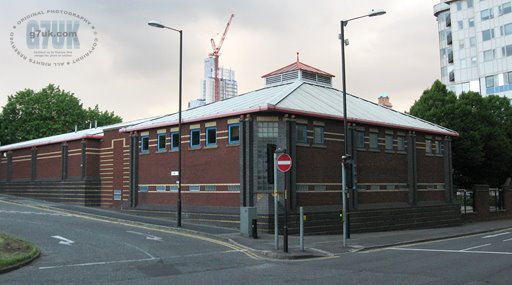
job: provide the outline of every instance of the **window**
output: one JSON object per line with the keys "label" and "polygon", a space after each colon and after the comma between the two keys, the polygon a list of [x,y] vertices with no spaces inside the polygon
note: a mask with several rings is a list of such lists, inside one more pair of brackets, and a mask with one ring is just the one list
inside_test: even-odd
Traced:
{"label": "window", "polygon": [[494,17],[492,8],[487,9],[483,10],[481,12],[481,20],[483,21],[491,19]]}
{"label": "window", "polygon": [[493,49],[488,50],[484,51],[483,56],[484,54],[484,61],[490,61],[495,59],[495,50]]}
{"label": "window", "polygon": [[190,131],[190,147],[193,148],[199,148],[200,146],[200,131],[199,129],[195,129]]}
{"label": "window", "polygon": [[228,125],[228,143],[231,144],[239,144],[240,142],[240,125],[238,124],[232,124]]}
{"label": "window", "polygon": [[205,191],[216,191],[216,185],[206,185],[205,187]]}
{"label": "window", "polygon": [[465,40],[463,39],[464,40],[460,40],[459,43],[459,49],[464,49],[465,45]]}
{"label": "window", "polygon": [[217,131],[216,127],[209,127],[207,128],[206,129],[206,146],[216,146],[217,144],[217,138],[216,131]]}
{"label": "window", "polygon": [[228,185],[228,191],[240,191],[240,185]]}
{"label": "window", "polygon": [[167,188],[165,185],[157,185],[156,187],[156,191],[159,192],[165,192]]}
{"label": "window", "polygon": [[477,63],[477,57],[476,56],[471,58],[471,63],[472,65],[476,65]]}
{"label": "window", "polygon": [[189,187],[189,191],[192,192],[199,192],[200,190],[200,185],[190,185]]}
{"label": "window", "polygon": [[462,9],[462,2],[460,1],[456,3],[456,5],[457,11],[461,11]]}
{"label": "window", "polygon": [[486,76],[485,78],[486,84],[486,88],[490,88],[497,87],[498,85],[498,76],[496,75],[492,75],[490,76]]}
{"label": "window", "polygon": [[508,45],[504,47],[502,47],[502,53],[504,57],[512,56],[512,45]]}
{"label": "window", "polygon": [[435,143],[435,152],[437,155],[441,155],[442,153],[442,149],[441,144],[442,146],[441,142],[436,140]]}
{"label": "window", "polygon": [[397,150],[400,151],[405,151],[406,148],[405,137],[401,135],[397,136]]}
{"label": "window", "polygon": [[148,188],[150,188],[146,185],[140,185],[139,188],[139,192],[148,192]]}
{"label": "window", "polygon": [[506,24],[500,27],[500,32],[501,36],[511,35],[512,33],[512,23],[508,23],[510,24]]}
{"label": "window", "polygon": [[504,75],[504,84],[508,85],[512,85],[512,72],[506,72],[502,75]]}
{"label": "window", "polygon": [[178,192],[178,185],[171,185],[170,187],[170,191],[173,192]]}
{"label": "window", "polygon": [[369,134],[370,149],[373,150],[378,150],[378,133],[375,133],[373,132]]}
{"label": "window", "polygon": [[116,201],[121,201],[122,199],[122,190],[120,189],[117,189],[113,190],[113,200]]}
{"label": "window", "polygon": [[474,19],[475,18],[469,18],[468,21],[468,27],[470,27],[470,28],[475,26]]}
{"label": "window", "polygon": [[467,0],[467,8],[472,8],[473,6],[473,0]]}
{"label": "window", "polygon": [[177,132],[173,132],[170,134],[171,138],[171,145],[170,149],[173,150],[178,150],[180,146],[180,140],[179,133]]}
{"label": "window", "polygon": [[326,191],[326,185],[314,185],[314,191]]}
{"label": "window", "polygon": [[158,135],[158,139],[157,150],[160,151],[165,151],[166,149],[166,135],[164,134],[160,134]]}
{"label": "window", "polygon": [[468,67],[466,65],[466,59],[460,59],[459,64],[460,64],[460,68],[464,68]]}
{"label": "window", "polygon": [[425,146],[426,154],[432,154],[432,141],[433,140],[427,139],[425,141]]}
{"label": "window", "polygon": [[483,41],[487,41],[494,38],[494,29],[490,28],[492,29],[483,30],[482,33],[482,39]]}
{"label": "window", "polygon": [[324,129],[323,127],[315,126],[314,129],[313,143],[316,144],[324,144]]}
{"label": "window", "polygon": [[506,2],[499,6],[499,16],[504,15],[512,12],[512,9],[511,2]]}
{"label": "window", "polygon": [[356,147],[359,148],[364,148],[365,146],[365,141],[364,143],[365,137],[365,132],[363,131],[356,131]]}
{"label": "window", "polygon": [[140,141],[140,145],[141,153],[148,153],[149,151],[149,136],[142,136]]}
{"label": "window", "polygon": [[476,45],[476,37],[472,36],[474,37],[470,37],[469,39],[470,45],[470,47],[475,47]]}
{"label": "window", "polygon": [[299,143],[307,143],[307,125],[303,124],[297,124],[296,127],[296,142]]}
{"label": "window", "polygon": [[[459,21],[458,22],[458,29],[460,30],[464,28],[463,21],[461,20]],[[458,3],[460,3],[459,1]]]}
{"label": "window", "polygon": [[385,137],[385,150],[388,151],[393,151],[393,135],[389,134],[388,133]]}

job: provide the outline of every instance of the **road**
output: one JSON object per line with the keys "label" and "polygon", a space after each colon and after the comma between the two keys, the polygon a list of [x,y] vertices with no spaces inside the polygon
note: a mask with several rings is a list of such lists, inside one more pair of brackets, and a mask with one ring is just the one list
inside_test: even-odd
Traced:
{"label": "road", "polygon": [[512,284],[512,230],[401,247],[394,247],[368,252],[351,252],[320,259],[288,261],[269,260],[255,256],[236,246],[206,237],[172,229],[144,227],[122,222],[115,222],[23,205],[18,205],[0,199],[0,230],[23,237],[36,243],[42,251],[42,256],[30,265],[15,271],[0,275],[0,284],[323,284],[482,284]]}

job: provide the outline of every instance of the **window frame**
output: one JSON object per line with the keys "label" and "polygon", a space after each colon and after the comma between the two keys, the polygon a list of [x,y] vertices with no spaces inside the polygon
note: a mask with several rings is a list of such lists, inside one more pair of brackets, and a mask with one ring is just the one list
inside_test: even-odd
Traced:
{"label": "window frame", "polygon": [[[166,134],[158,134],[157,137],[157,151],[163,151],[167,150],[166,145]],[[160,138],[163,137],[164,139],[164,145],[162,148],[160,145]]]}
{"label": "window frame", "polygon": [[[233,124],[229,124],[228,127],[228,144],[232,145],[233,144],[240,144],[240,125],[239,123],[235,123]],[[232,129],[234,128],[238,128],[238,139],[236,140],[232,139]]]}
{"label": "window frame", "polygon": [[[217,127],[207,127],[206,130],[205,128],[206,146],[210,147],[217,146]],[[210,131],[212,131],[213,129],[214,142],[209,142],[210,139],[212,135],[210,135]]]}
{"label": "window frame", "polygon": [[[179,150],[180,144],[180,136],[178,131],[174,132],[170,132],[170,150],[173,151]],[[177,136],[178,142],[178,146],[175,147],[174,145],[175,141],[175,136]]]}
{"label": "window frame", "polygon": [[[195,149],[197,149],[201,147],[201,142],[200,138],[201,134],[201,130],[199,129],[193,129],[191,130],[190,131],[190,142],[189,144],[190,148]],[[197,144],[193,144],[193,135],[197,133],[198,135],[198,142]]]}
{"label": "window frame", "polygon": [[[140,137],[140,153],[148,153],[150,152],[149,147],[149,135],[145,135]],[[147,143],[145,144],[144,141],[145,140],[147,140]],[[144,147],[146,145],[145,149]]]}
{"label": "window frame", "polygon": [[[484,21],[489,20],[494,18],[493,7],[486,9],[480,11],[481,22],[482,21]],[[488,14],[484,16],[485,11],[486,12],[488,12]]]}
{"label": "window frame", "polygon": [[370,132],[369,135],[369,150],[376,151],[380,150],[379,149],[379,133],[377,132]]}
{"label": "window frame", "polygon": [[425,139],[425,151],[426,155],[430,155],[434,154],[433,149],[433,142],[432,144],[433,140],[431,139]]}
{"label": "window frame", "polygon": [[401,152],[405,152],[406,150],[406,145],[407,147],[406,141],[406,137],[403,135],[397,135],[397,151]]}
{"label": "window frame", "polygon": [[392,134],[386,134],[385,137],[385,151],[391,152],[394,151],[394,135]]}
{"label": "window frame", "polygon": [[491,40],[495,38],[494,28],[488,28],[490,29],[482,30],[482,42]]}
{"label": "window frame", "polygon": [[[307,124],[296,124],[296,143],[302,144],[306,144],[308,143],[307,132]],[[304,139],[305,140],[299,140],[299,135],[298,137],[299,131],[299,127],[304,127],[304,128],[302,132]]]}
{"label": "window frame", "polygon": [[356,139],[356,149],[364,149],[365,147],[365,131],[361,130],[357,130],[355,131]]}
{"label": "window frame", "polygon": [[[324,127],[322,126],[313,126],[313,144],[319,145],[323,145],[325,144],[324,131]],[[320,131],[320,142],[317,142],[317,138],[316,133],[317,135],[316,130],[319,129]]]}

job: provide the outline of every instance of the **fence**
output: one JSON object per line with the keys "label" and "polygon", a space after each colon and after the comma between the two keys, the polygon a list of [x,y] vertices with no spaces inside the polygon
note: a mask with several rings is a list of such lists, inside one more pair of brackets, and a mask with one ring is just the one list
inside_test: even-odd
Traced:
{"label": "fence", "polygon": [[475,208],[474,191],[470,191],[463,189],[458,189],[456,193],[456,197],[459,204],[461,208],[461,213],[465,214],[466,213],[473,213]]}
{"label": "fence", "polygon": [[494,212],[502,210],[506,209],[505,208],[505,204],[503,192],[503,189],[499,188],[489,188],[489,211]]}

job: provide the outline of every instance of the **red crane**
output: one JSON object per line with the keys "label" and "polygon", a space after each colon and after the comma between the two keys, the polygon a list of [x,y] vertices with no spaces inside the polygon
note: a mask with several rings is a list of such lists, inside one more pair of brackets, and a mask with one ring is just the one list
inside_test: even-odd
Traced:
{"label": "red crane", "polygon": [[212,37],[211,39],[211,43],[213,50],[214,51],[208,55],[212,56],[214,60],[214,76],[215,92],[215,96],[214,101],[219,101],[220,99],[220,88],[218,70],[219,72],[219,53],[228,31],[232,20],[235,14],[231,14],[230,18],[227,24],[221,39],[218,46],[215,43],[214,39]]}

